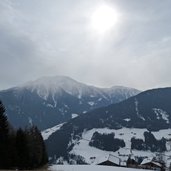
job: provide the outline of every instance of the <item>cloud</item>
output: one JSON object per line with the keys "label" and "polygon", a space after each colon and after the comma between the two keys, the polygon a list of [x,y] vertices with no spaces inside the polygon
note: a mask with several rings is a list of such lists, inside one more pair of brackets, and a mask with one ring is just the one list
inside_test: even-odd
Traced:
{"label": "cloud", "polygon": [[[171,27],[170,18],[171,14],[170,7],[171,3],[167,0],[164,3],[159,0],[146,1],[146,3],[138,1],[117,0],[113,1],[94,0],[94,1],[75,0],[71,1],[67,0],[59,1],[33,0],[26,1],[20,0],[16,1],[8,0],[0,1],[0,69],[1,67],[0,78],[1,82],[0,89],[11,87],[29,80],[32,80],[45,75],[67,75],[83,82],[103,87],[104,86],[120,85],[129,86],[141,89],[146,89],[161,86],[169,86],[171,82],[169,75],[170,71],[171,37]],[[101,37],[91,30],[90,23],[91,14],[96,7],[104,2],[116,8],[120,15],[120,20],[116,26],[109,32],[105,36]]]}

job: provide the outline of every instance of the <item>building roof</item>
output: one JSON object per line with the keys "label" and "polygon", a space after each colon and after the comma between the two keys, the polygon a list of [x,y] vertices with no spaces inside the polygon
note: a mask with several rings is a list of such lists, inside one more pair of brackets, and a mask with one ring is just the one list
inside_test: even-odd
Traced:
{"label": "building roof", "polygon": [[118,165],[120,165],[120,158],[117,157],[110,154],[107,156],[103,157],[98,160],[97,164],[104,163],[102,162],[109,161]]}
{"label": "building roof", "polygon": [[153,157],[149,157],[151,158],[145,158],[141,163],[141,165],[145,165],[151,163],[159,167],[162,167],[162,165],[156,161],[153,161]]}
{"label": "building roof", "polygon": [[154,161],[152,163],[156,165],[157,166],[161,167],[163,166],[159,163]]}
{"label": "building roof", "polygon": [[153,157],[149,157],[151,158],[146,158],[141,162],[141,166],[142,165],[149,163],[153,161]]}

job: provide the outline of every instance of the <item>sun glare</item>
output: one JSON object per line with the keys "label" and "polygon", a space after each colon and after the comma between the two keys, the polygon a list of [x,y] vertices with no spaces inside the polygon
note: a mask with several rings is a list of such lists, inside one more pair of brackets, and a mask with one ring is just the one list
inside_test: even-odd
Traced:
{"label": "sun glare", "polygon": [[106,5],[101,5],[103,6],[98,7],[94,12],[92,15],[91,22],[92,27],[94,30],[95,31],[99,33],[104,33],[108,31],[117,23],[118,19],[118,14],[116,10],[111,7]]}

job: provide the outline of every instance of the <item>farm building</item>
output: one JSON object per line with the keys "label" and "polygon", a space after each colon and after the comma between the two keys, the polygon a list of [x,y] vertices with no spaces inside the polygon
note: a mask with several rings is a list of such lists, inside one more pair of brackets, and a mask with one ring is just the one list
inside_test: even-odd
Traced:
{"label": "farm building", "polygon": [[142,168],[146,169],[150,169],[154,170],[163,171],[165,170],[163,164],[162,164],[154,159],[153,157],[149,158],[146,158],[142,161],[141,166]]}
{"label": "farm building", "polygon": [[114,166],[120,166],[121,164],[121,159],[117,157],[110,154],[109,155],[104,157],[100,159],[99,160],[97,164],[97,165],[101,165]]}

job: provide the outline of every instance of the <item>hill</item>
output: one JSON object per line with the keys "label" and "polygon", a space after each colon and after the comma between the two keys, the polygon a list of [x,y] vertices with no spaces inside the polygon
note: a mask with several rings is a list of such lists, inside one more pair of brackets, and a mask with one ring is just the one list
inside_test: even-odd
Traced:
{"label": "hill", "polygon": [[[110,154],[124,158],[126,156],[133,155],[136,157],[156,156],[164,152],[166,156],[170,155],[171,145],[170,147],[171,131],[171,107],[170,103],[171,99],[171,88],[162,88],[160,89],[155,89],[146,91],[141,93],[122,102],[97,109],[71,120],[50,136],[46,142],[51,162],[55,161],[61,157],[69,162],[72,160],[83,159],[84,162],[91,163],[91,157],[96,159],[100,156],[104,156]],[[167,156],[166,160],[170,160]]]}

